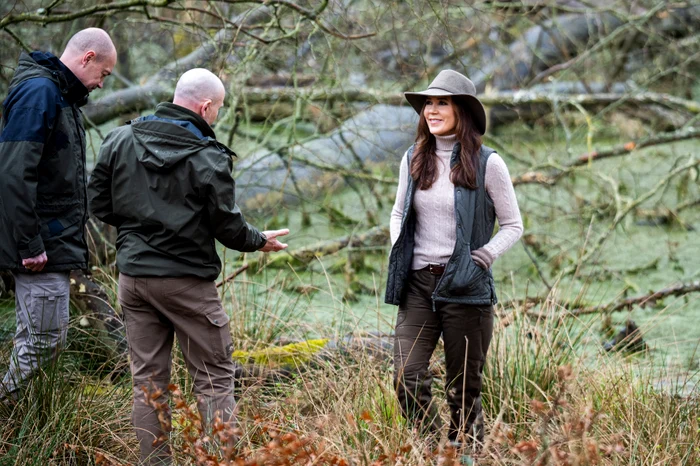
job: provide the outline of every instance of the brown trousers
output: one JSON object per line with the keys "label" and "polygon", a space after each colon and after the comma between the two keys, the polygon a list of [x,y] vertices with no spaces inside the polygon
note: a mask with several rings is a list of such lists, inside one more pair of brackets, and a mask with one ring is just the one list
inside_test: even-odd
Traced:
{"label": "brown trousers", "polygon": [[483,430],[481,399],[482,375],[485,359],[492,336],[494,315],[492,305],[478,306],[436,302],[434,311],[431,296],[440,278],[424,270],[410,272],[407,294],[399,308],[395,332],[394,357],[394,380],[399,402],[404,415],[424,433],[437,433],[441,427],[436,408],[432,403],[432,386],[433,376],[429,368],[430,359],[441,335],[444,343],[446,362],[445,390],[451,415],[448,437],[450,441],[465,442],[475,438],[482,442]]}
{"label": "brown trousers", "polygon": [[[178,340],[187,369],[194,380],[193,388],[198,400],[198,408],[206,425],[218,410],[223,421],[234,422],[236,404],[233,396],[235,365],[231,357],[233,346],[228,324],[229,318],[222,306],[214,282],[192,277],[176,278],[140,278],[119,274],[119,298],[126,326],[134,391],[132,420],[140,446],[142,465],[158,465],[171,464],[171,456],[166,433],[162,428],[156,411],[146,403],[142,386],[161,390],[163,394],[156,401],[167,404],[172,360],[171,353],[175,334]],[[169,422],[170,411],[166,411],[165,418]]]}

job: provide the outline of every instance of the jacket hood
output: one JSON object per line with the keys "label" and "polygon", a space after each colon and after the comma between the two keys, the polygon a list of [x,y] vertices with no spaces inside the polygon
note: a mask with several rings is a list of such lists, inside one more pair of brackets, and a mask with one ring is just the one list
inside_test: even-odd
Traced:
{"label": "jacket hood", "polygon": [[135,140],[136,156],[141,163],[150,170],[162,172],[169,171],[175,164],[208,147],[214,146],[227,156],[236,155],[229,149],[215,140],[213,130],[200,116],[182,107],[168,103],[162,103],[157,106],[155,114],[131,121],[133,136]]}
{"label": "jacket hood", "polygon": [[57,57],[52,54],[47,52],[36,51],[29,54],[23,52],[20,56],[19,63],[12,80],[10,84],[10,90],[26,80],[41,77],[49,79],[56,83],[60,90],[62,95],[70,102],[79,106],[83,106],[87,103],[89,92],[88,90],[69,68],[64,65]]}

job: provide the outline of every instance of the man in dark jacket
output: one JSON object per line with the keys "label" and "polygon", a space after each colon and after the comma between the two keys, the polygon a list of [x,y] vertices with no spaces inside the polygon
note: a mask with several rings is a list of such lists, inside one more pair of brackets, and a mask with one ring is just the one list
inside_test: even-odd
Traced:
{"label": "man in dark jacket", "polygon": [[64,343],[67,331],[69,302],[69,271],[87,268],[88,252],[84,234],[87,212],[85,160],[85,136],[80,109],[87,101],[89,92],[101,87],[105,77],[110,74],[116,62],[116,50],[108,34],[101,29],[89,28],[79,32],[70,39],[60,59],[46,52],[22,53],[5,101],[0,138],[0,270],[11,270],[15,278],[17,329],[9,369],[0,386],[0,398],[16,394],[19,384],[33,374],[43,361],[55,356],[59,347]]}
{"label": "man in dark jacket", "polygon": [[147,387],[157,403],[166,403],[170,374],[173,339],[177,336],[187,368],[193,378],[200,412],[206,424],[218,412],[223,422],[235,421],[233,344],[228,324],[229,316],[222,306],[214,281],[221,271],[221,263],[216,250],[215,239],[226,247],[240,251],[278,251],[287,247],[275,238],[287,234],[288,230],[261,232],[246,222],[235,201],[234,181],[231,173],[233,152],[216,140],[212,126],[224,101],[225,89],[219,78],[205,69],[194,69],[185,73],[177,83],[173,103],[159,103],[154,115],[140,118],[109,133],[102,145],[98,162],[91,176],[88,189],[90,210],[93,215],[118,229],[117,260],[119,271],[119,298],[126,326],[134,388],[133,421],[140,444],[142,464],[170,464],[169,448],[156,411],[145,401],[142,387]]}

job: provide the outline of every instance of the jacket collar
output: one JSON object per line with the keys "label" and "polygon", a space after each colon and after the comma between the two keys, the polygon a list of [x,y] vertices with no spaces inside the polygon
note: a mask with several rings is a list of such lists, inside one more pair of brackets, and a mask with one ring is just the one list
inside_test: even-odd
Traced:
{"label": "jacket collar", "polygon": [[35,51],[28,55],[23,53],[20,59],[20,64],[24,58],[25,63],[32,62],[37,66],[42,68],[51,75],[51,79],[56,82],[64,98],[70,103],[82,106],[87,103],[89,92],[83,83],[76,77],[72,71],[55,56],[48,52]]}
{"label": "jacket collar", "polygon": [[216,135],[211,127],[201,116],[190,110],[184,107],[167,102],[164,102],[157,105],[155,113],[155,116],[161,118],[175,120],[186,121],[191,123],[199,129],[204,136],[216,140]]}

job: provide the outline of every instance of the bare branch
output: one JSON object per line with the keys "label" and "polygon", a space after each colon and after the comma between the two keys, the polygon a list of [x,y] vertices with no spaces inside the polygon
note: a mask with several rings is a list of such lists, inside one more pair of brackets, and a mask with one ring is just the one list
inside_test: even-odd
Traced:
{"label": "bare branch", "polygon": [[616,156],[621,156],[629,154],[636,150],[648,147],[686,140],[700,138],[700,129],[692,127],[672,132],[661,133],[636,141],[632,141],[603,150],[584,154],[562,165],[563,168],[558,168],[549,172],[533,171],[520,175],[511,177],[514,185],[529,184],[534,184],[553,185],[564,176],[572,172],[572,168],[592,163],[592,162]]}

